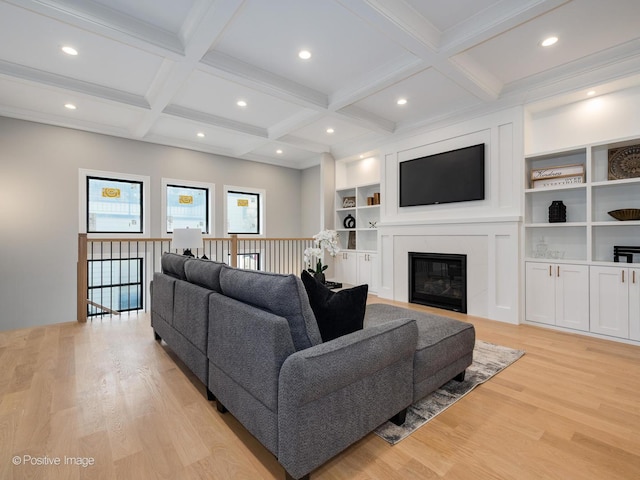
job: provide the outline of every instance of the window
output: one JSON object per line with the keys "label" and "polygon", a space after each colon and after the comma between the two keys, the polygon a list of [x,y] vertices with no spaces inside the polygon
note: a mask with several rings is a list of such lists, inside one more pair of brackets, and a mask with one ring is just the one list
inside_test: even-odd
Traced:
{"label": "window", "polygon": [[264,190],[242,189],[237,189],[234,187],[225,187],[226,193],[225,197],[226,229],[226,234],[239,234],[264,235],[263,223],[264,195]]}
{"label": "window", "polygon": [[95,170],[79,169],[79,183],[78,188],[79,198],[79,233],[86,233],[91,237],[107,236],[113,238],[149,237],[150,227],[148,209],[150,177],[137,175]]}
{"label": "window", "polygon": [[[142,258],[130,258],[128,259],[88,260],[88,297],[91,302],[116,311],[128,311],[143,309],[142,301],[143,297],[142,290]],[[88,308],[88,316],[102,314],[103,310],[89,303]]]}
{"label": "window", "polygon": [[86,207],[87,217],[87,233],[143,233],[143,205],[142,182],[87,176],[87,183]]}
{"label": "window", "polygon": [[214,235],[213,210],[213,201],[215,194],[215,185],[210,183],[198,182],[176,179],[162,178],[162,206],[161,227],[164,231],[163,235],[168,236],[173,233],[175,228],[196,228],[201,230],[203,234]]}
{"label": "window", "polygon": [[174,228],[198,228],[204,233],[209,233],[209,194],[208,189],[204,188],[173,185],[167,185],[166,190],[166,220],[167,218],[166,229],[167,233],[172,233]]}

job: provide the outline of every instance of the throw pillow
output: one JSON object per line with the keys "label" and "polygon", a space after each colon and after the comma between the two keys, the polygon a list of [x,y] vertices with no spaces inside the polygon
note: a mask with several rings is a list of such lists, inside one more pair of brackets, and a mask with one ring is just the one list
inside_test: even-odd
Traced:
{"label": "throw pillow", "polygon": [[326,342],[339,337],[362,329],[365,314],[368,289],[368,285],[362,285],[334,292],[329,289],[306,271],[303,271],[301,277],[309,298],[309,301],[317,322],[323,342]]}

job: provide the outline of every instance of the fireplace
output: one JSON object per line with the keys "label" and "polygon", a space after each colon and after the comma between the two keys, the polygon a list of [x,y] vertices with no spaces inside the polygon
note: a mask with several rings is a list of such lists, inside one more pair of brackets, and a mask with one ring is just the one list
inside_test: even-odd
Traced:
{"label": "fireplace", "polygon": [[463,313],[467,313],[466,285],[466,255],[433,253],[423,253],[409,252],[409,302],[446,309]]}

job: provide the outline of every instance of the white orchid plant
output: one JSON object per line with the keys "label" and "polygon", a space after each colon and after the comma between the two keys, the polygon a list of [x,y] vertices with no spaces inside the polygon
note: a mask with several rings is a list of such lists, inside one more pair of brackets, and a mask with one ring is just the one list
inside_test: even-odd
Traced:
{"label": "white orchid plant", "polygon": [[304,261],[307,267],[307,271],[313,274],[322,274],[328,267],[328,265],[323,265],[323,251],[326,250],[333,258],[339,253],[340,249],[338,243],[338,233],[334,230],[323,230],[314,236],[314,247],[309,247],[304,250]]}

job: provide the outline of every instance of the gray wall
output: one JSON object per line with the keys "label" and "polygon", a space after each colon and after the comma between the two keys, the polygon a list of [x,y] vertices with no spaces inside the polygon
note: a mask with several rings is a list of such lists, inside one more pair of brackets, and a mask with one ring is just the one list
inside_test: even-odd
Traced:
{"label": "gray wall", "polygon": [[222,236],[223,185],[230,185],[266,189],[266,232],[269,237],[301,237],[301,205],[302,171],[142,142],[0,117],[0,331],[76,320],[76,275],[78,220],[78,170],[82,168],[145,175],[151,178],[150,199],[151,237],[160,237],[160,189],[162,177],[215,183],[216,188],[215,215],[216,236]]}

